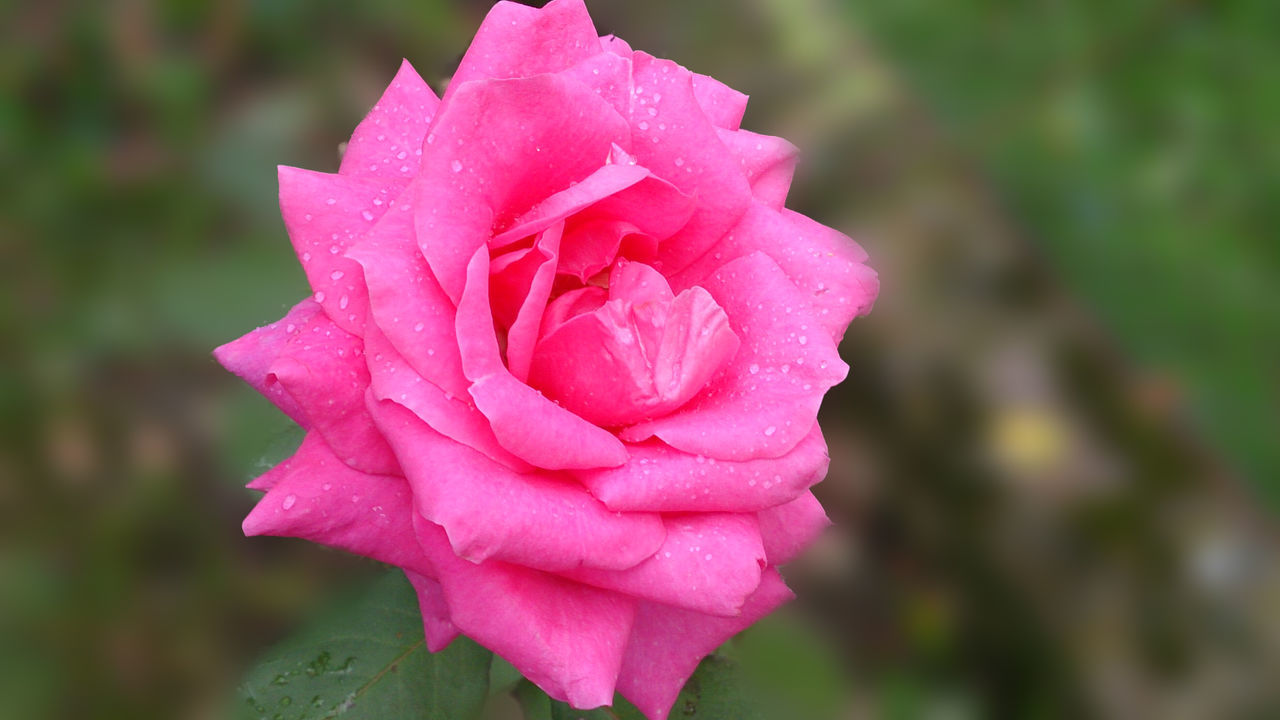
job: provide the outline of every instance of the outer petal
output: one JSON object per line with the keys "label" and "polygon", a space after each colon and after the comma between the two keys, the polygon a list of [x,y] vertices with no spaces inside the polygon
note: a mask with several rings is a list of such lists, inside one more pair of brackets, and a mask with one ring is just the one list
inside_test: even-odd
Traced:
{"label": "outer petal", "polygon": [[467,635],[503,657],[551,696],[579,708],[591,708],[610,703],[635,614],[635,602],[625,596],[576,583],[561,577],[495,561],[473,564],[453,555],[443,529],[419,517],[414,518],[419,543],[434,565],[450,609],[451,620]]}
{"label": "outer petal", "polygon": [[499,355],[488,297],[488,250],[482,245],[475,253],[469,265],[466,287],[456,318],[457,336],[465,374],[473,383],[468,391],[480,411],[489,418],[495,435],[502,446],[518,457],[537,467],[552,469],[574,469],[617,466],[626,461],[626,449],[616,437],[555,404],[512,376],[502,363]]}
{"label": "outer petal", "polygon": [[444,96],[448,100],[461,85],[474,80],[520,78],[564,70],[602,51],[593,23],[582,0],[554,0],[541,9],[512,2],[499,2],[491,9],[479,28]]}
{"label": "outer petal", "polygon": [[357,127],[343,155],[339,173],[345,175],[410,178],[417,174],[421,164],[422,146],[429,125],[435,114],[439,101],[433,92],[408,62],[404,59],[395,77],[371,111]]}
{"label": "outer petal", "polygon": [[805,492],[791,502],[761,511],[758,515],[759,523],[769,564],[776,566],[788,563],[813,542],[831,523],[821,505],[811,492]]}
{"label": "outer petal", "polygon": [[626,143],[629,133],[624,119],[590,88],[569,78],[553,75],[539,75],[528,78],[465,83],[449,94],[429,134],[415,204],[418,241],[436,277],[451,300],[458,301],[465,283],[466,265],[477,248],[487,243],[493,228],[507,226],[542,201],[601,169],[614,143]]}
{"label": "outer petal", "polygon": [[629,461],[622,467],[575,472],[580,481],[609,508],[622,511],[699,512],[723,511],[752,512],[787,502],[824,477],[829,464],[826,444],[816,422],[809,433],[788,453],[778,458],[763,458],[744,461],[726,461],[682,452],[655,440],[629,446]]}
{"label": "outer petal", "polygon": [[441,436],[405,408],[383,400],[375,408],[375,418],[397,452],[414,491],[415,506],[424,517],[446,528],[453,551],[475,563],[491,558],[547,570],[567,570],[583,565],[600,568],[619,569],[631,567],[653,554],[661,544],[666,533],[657,514],[611,512],[576,484],[553,476],[515,473],[469,448]]}
{"label": "outer petal", "polygon": [[309,433],[297,452],[274,471],[276,482],[242,523],[245,534],[297,537],[422,572],[431,572],[413,533],[410,488],[404,478],[368,474],[352,469],[335,457],[317,433]]}
{"label": "outer petal", "polygon": [[242,379],[267,398],[293,420],[304,427],[308,427],[308,420],[295,400],[286,393],[283,388],[269,378],[269,369],[287,346],[289,342],[311,318],[322,311],[319,305],[309,298],[295,305],[281,320],[259,328],[233,341],[216,348],[213,352],[214,358],[228,370]]}
{"label": "outer petal", "polygon": [[740,126],[748,101],[748,96],[709,76],[693,73],[693,90],[698,103],[706,117],[717,127],[729,130],[737,130]]}
{"label": "outer petal", "polygon": [[345,252],[367,233],[401,193],[407,183],[400,179],[358,177],[314,172],[285,166],[278,168],[281,212],[291,240],[318,302],[335,322],[350,332],[360,335],[366,312],[367,302],[360,266],[345,256]]}
{"label": "outer petal", "polygon": [[633,568],[620,571],[581,569],[564,573],[567,577],[599,587],[619,591],[635,597],[720,616],[737,616],[748,598],[760,584],[761,569],[765,566],[765,552],[755,517],[745,514],[700,513],[666,518],[666,538],[661,548],[651,557]]}
{"label": "outer petal", "polygon": [[376,474],[400,474],[394,455],[375,427],[365,408],[364,395],[370,381],[360,338],[345,332],[323,313],[316,313],[303,324],[268,369],[267,381],[278,383],[307,417],[309,427],[319,432],[333,451],[355,469]]}
{"label": "outer petal", "polygon": [[642,602],[638,605],[632,637],[627,647],[618,679],[617,689],[651,720],[665,720],[681,689],[701,660],[730,638],[793,597],[775,570],[771,569],[763,574],[759,588],[745,603],[741,615],[731,618],[716,617],[659,604]]}
{"label": "outer petal", "polygon": [[741,350],[707,391],[679,410],[663,418],[624,429],[619,436],[631,443],[655,436],[686,452],[736,460],[783,456],[810,431],[825,391],[845,377],[848,369],[838,355],[834,342],[817,322],[807,299],[772,260],[758,252],[727,263],[702,283],[728,315],[732,328],[741,340]]}
{"label": "outer petal", "polygon": [[684,193],[698,196],[698,206],[687,224],[673,239],[659,246],[659,260],[665,275],[680,270],[702,255],[722,234],[735,224],[750,204],[750,189],[740,165],[720,141],[715,128],[703,113],[695,95],[692,73],[677,64],[637,52],[634,57],[632,119],[633,151],[639,163],[674,184]]}
{"label": "outer petal", "polygon": [[[453,303],[437,283],[418,246],[411,205],[402,200],[349,254],[362,265],[368,290],[372,321],[397,351],[424,379],[452,395],[465,395],[469,383],[463,374],[455,334],[455,314]],[[405,194],[411,198],[415,190],[412,186]]]}
{"label": "outer petal", "polygon": [[778,211],[756,204],[746,213],[739,224],[694,265],[673,280],[673,286],[682,287],[698,284],[725,263],[753,252],[762,252],[773,258],[813,306],[819,322],[838,343],[851,319],[869,312],[878,293],[879,285],[876,273],[865,264],[866,254],[853,240],[800,214],[786,210]]}
{"label": "outer petal", "polygon": [[795,171],[798,153],[797,148],[783,138],[758,134],[743,130],[735,131],[718,130],[719,137],[732,154],[737,157],[751,186],[752,193],[757,202],[777,210],[783,208]]}
{"label": "outer petal", "polygon": [[406,576],[413,586],[418,596],[420,609],[423,619],[426,641],[428,650],[434,653],[443,649],[459,635],[459,631],[450,618],[448,606],[441,585],[434,579],[410,570],[405,570]]}

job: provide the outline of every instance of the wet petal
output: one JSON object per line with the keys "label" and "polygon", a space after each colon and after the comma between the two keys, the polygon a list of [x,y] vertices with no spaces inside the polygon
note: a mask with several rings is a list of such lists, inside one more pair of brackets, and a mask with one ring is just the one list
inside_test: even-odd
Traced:
{"label": "wet petal", "polygon": [[665,720],[680,691],[701,660],[730,638],[793,597],[775,570],[770,569],[763,574],[759,588],[745,603],[741,615],[730,618],[713,616],[660,604],[645,602],[638,603],[632,636],[627,648],[618,678],[617,690],[651,720]]}
{"label": "wet petal", "polygon": [[748,514],[699,513],[666,518],[666,540],[654,555],[633,568],[620,571],[584,569],[564,573],[567,577],[599,587],[619,591],[635,597],[720,616],[737,616],[745,601],[758,587],[765,562],[765,553],[756,519]]}
{"label": "wet petal", "polygon": [[582,0],[554,0],[540,9],[512,2],[498,2],[487,14],[451,81],[445,96],[447,102],[459,86],[470,81],[488,79],[520,78],[564,70],[602,51],[593,23]]}
{"label": "wet petal", "polygon": [[429,572],[429,568],[413,533],[410,486],[402,477],[367,474],[353,469],[336,457],[318,433],[309,433],[297,452],[274,470],[275,480],[271,490],[261,499],[243,522],[246,536],[267,535],[301,538],[399,566]]}
{"label": "wet petal", "polygon": [[401,179],[373,178],[313,172],[281,165],[278,169],[281,212],[291,241],[313,290],[315,299],[333,320],[347,331],[360,334],[366,313],[367,299],[360,265],[345,256],[346,252],[373,228],[374,224],[400,195],[407,183]]}
{"label": "wet petal", "polygon": [[752,193],[757,202],[777,210],[782,210],[794,175],[798,153],[797,148],[783,138],[758,134],[743,130],[733,131],[720,130],[717,135],[733,155],[737,157],[750,184]]}
{"label": "wet petal", "polygon": [[487,417],[500,444],[511,453],[535,466],[550,469],[578,469],[594,467],[612,467],[622,464],[626,458],[625,448],[615,436],[554,403],[511,375],[501,361],[498,349],[488,297],[488,279],[489,261],[486,247],[480,246],[468,266],[468,278],[456,320],[457,335],[464,372],[473,383],[468,390],[477,407]]}
{"label": "wet petal", "polygon": [[614,144],[630,137],[625,120],[590,88],[569,78],[552,75],[538,75],[524,79],[466,82],[447,98],[428,137],[415,203],[415,219],[419,244],[441,286],[452,300],[458,301],[466,281],[466,265],[477,248],[486,244],[495,228],[505,227],[548,198],[587,178],[600,169]]}
{"label": "wet petal", "polygon": [[655,552],[666,533],[657,514],[611,512],[577,484],[565,478],[541,473],[519,474],[498,464],[474,450],[438,434],[406,408],[384,400],[374,407],[375,419],[392,444],[413,487],[415,504],[422,516],[446,528],[453,551],[475,563],[491,558],[546,570],[563,570],[584,566],[613,569],[629,568]]}
{"label": "wet petal", "polygon": [[405,59],[393,80],[370,112],[356,128],[344,152],[339,172],[344,175],[410,178],[417,174],[421,164],[422,146],[427,130],[439,104],[439,99]]}
{"label": "wet petal", "polygon": [[501,562],[472,563],[454,556],[443,529],[417,516],[414,521],[419,543],[435,567],[437,579],[443,589],[452,620],[462,632],[512,663],[522,674],[554,698],[584,709],[611,703],[620,666],[635,615],[635,601],[622,595],[580,584],[555,575]]}
{"label": "wet petal", "polygon": [[808,301],[772,259],[759,252],[730,262],[706,278],[702,285],[727,313],[732,328],[741,341],[741,349],[704,393],[666,417],[624,429],[618,436],[629,442],[638,442],[654,436],[683,451],[733,460],[783,456],[810,432],[825,391],[845,377],[848,369],[839,356],[834,341],[818,322]]}
{"label": "wet petal", "polygon": [[852,319],[869,313],[880,288],[876,272],[866,265],[867,254],[850,238],[797,213],[786,210],[778,211],[756,204],[744,215],[740,223],[705,256],[673,280],[673,286],[682,287],[698,284],[725,263],[754,252],[762,252],[770,256],[804,294],[816,313],[817,319],[837,343]]}
{"label": "wet petal", "polygon": [[638,52],[633,56],[632,151],[639,163],[673,184],[683,192],[697,197],[698,203],[690,220],[673,238],[659,246],[658,262],[664,274],[670,274],[688,265],[700,256],[725,232],[736,223],[751,202],[750,188],[739,162],[723,145],[714,126],[704,115],[695,96],[693,74],[679,65]]}
{"label": "wet petal", "polygon": [[829,462],[826,444],[816,422],[807,436],[789,452],[778,458],[761,458],[742,461],[721,460],[682,452],[657,440],[628,446],[629,458],[626,464],[617,468],[578,471],[574,475],[604,504],[614,510],[674,512],[754,512],[790,501],[825,476]]}

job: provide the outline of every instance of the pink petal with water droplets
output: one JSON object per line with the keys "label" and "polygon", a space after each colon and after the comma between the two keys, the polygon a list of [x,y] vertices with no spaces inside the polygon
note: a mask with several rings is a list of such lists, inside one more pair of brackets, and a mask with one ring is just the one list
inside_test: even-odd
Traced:
{"label": "pink petal with water droplets", "polygon": [[398,352],[423,378],[447,393],[457,396],[465,395],[469,383],[463,374],[455,334],[455,313],[453,305],[438,284],[419,248],[410,205],[404,202],[388,213],[349,255],[363,267],[373,321]]}
{"label": "pink petal with water droplets", "polygon": [[312,317],[323,312],[319,305],[309,298],[298,303],[281,320],[256,329],[237,339],[214,349],[213,356],[225,368],[242,379],[269,400],[293,420],[304,427],[308,426],[307,417],[294,399],[269,377],[269,368],[286,348],[291,338],[298,334]]}
{"label": "pink petal with water droplets", "polygon": [[486,417],[477,409],[468,394],[454,395],[443,390],[420,376],[374,326],[370,325],[366,337],[366,355],[372,379],[371,388],[372,400],[366,397],[366,404],[380,400],[391,400],[407,408],[439,433],[482,453],[491,459],[515,471],[524,472],[533,469],[530,465],[511,454],[499,445]]}
{"label": "pink petal with water droplets", "polygon": [[244,520],[243,529],[247,536],[264,535],[297,537],[422,572],[431,572],[413,533],[410,486],[402,477],[367,474],[353,469],[336,457],[318,434],[310,432],[297,452],[277,468],[275,483]]}
{"label": "pink petal with water droplets", "polygon": [[468,391],[480,411],[487,417],[500,444],[511,453],[535,466],[550,469],[575,469],[618,466],[626,461],[626,450],[616,437],[547,399],[532,388],[513,377],[501,361],[496,340],[488,297],[489,267],[487,248],[480,246],[468,266],[468,278],[456,319],[457,336],[464,372],[472,382]]}
{"label": "pink petal with water droplets", "polygon": [[597,425],[615,427],[665,415],[697,394],[738,348],[738,340],[729,326],[725,313],[703,289],[693,288],[673,297],[664,277],[641,262],[616,264],[610,280],[610,301],[595,311],[572,318],[542,339],[535,350],[529,381],[571,411]]}
{"label": "pink petal with water droplets", "polygon": [[629,135],[625,120],[590,88],[570,78],[553,75],[537,75],[530,78],[466,82],[447,98],[427,139],[427,147],[414,205],[418,240],[433,272],[450,299],[459,300],[465,280],[466,265],[477,248],[487,243],[494,227],[505,227],[548,198],[587,178],[601,168],[615,143],[626,143]]}
{"label": "pink petal with water droplets", "polygon": [[547,473],[520,474],[503,467],[474,450],[438,434],[406,408],[384,400],[373,407],[375,418],[395,449],[412,487],[417,510],[426,518],[444,527],[455,553],[475,563],[491,558],[546,570],[564,570],[584,566],[613,569],[629,568],[652,554],[663,541],[665,530],[657,513],[612,513],[576,483],[566,478]]}
{"label": "pink petal with water droplets", "polygon": [[496,561],[474,564],[454,556],[443,529],[417,516],[414,521],[419,543],[433,564],[450,609],[450,618],[463,633],[500,655],[552,697],[584,709],[612,703],[615,683],[635,614],[635,601],[622,595],[577,583],[558,576]]}
{"label": "pink petal with water droplets", "polygon": [[692,81],[694,94],[703,113],[714,126],[728,130],[737,130],[740,126],[748,101],[748,96],[707,75],[693,73]]}
{"label": "pink petal with water droplets", "polygon": [[340,327],[357,335],[361,333],[367,306],[367,299],[360,265],[345,256],[347,250],[359,241],[400,195],[407,183],[402,179],[373,178],[321,173],[283,166],[278,167],[281,211],[288,233],[318,302]]}
{"label": "pink petal with water droplets", "polygon": [[673,279],[673,286],[684,287],[698,284],[725,263],[753,252],[762,252],[774,259],[796,286],[803,292],[821,324],[838,343],[851,319],[869,313],[879,290],[877,273],[865,264],[866,252],[847,236],[790,210],[776,211],[757,203],[747,212],[737,226],[696,263]]}
{"label": "pink petal with water droplets", "polygon": [[793,501],[759,512],[759,528],[764,540],[764,545],[769,565],[776,566],[788,563],[814,542],[825,528],[829,527],[831,523],[821,505],[812,492],[804,492]]}
{"label": "pink petal with water droplets", "polygon": [[701,660],[730,638],[793,597],[775,570],[770,569],[762,574],[760,586],[746,602],[740,615],[732,618],[719,617],[650,602],[638,602],[631,639],[627,647],[618,677],[617,690],[651,720],[665,720],[680,691]]}
{"label": "pink petal with water droplets", "polygon": [[816,318],[805,294],[801,293],[773,260],[761,253],[754,253],[730,262],[710,275],[702,284],[728,315],[730,326],[741,341],[741,349],[706,391],[678,410],[665,417],[624,429],[618,436],[629,442],[638,442],[654,436],[679,449],[722,459],[741,460],[782,456],[794,448],[811,429],[824,393],[845,377],[848,369],[838,355],[835,343]]}
{"label": "pink petal with water droplets", "polygon": [[554,194],[514,221],[510,227],[496,234],[489,243],[490,248],[495,250],[539,232],[597,202],[639,182],[649,175],[648,171],[636,165],[626,164],[606,164],[581,181],[564,190]]}
{"label": "pink petal with water droplets", "polygon": [[620,571],[581,569],[564,573],[567,577],[602,588],[619,591],[638,598],[720,616],[736,616],[741,612],[744,602],[758,587],[765,558],[765,552],[755,517],[748,514],[699,513],[665,518],[666,540],[653,556],[632,568]]}
{"label": "pink petal with water droplets", "polygon": [[738,159],[750,184],[752,193],[757,202],[777,210],[783,208],[795,171],[798,154],[797,148],[783,138],[758,134],[743,130],[736,131],[718,130],[719,137],[732,154]]}
{"label": "pink petal with water droplets", "polygon": [[743,461],[718,460],[679,451],[657,440],[627,446],[630,458],[626,464],[617,468],[578,471],[573,474],[610,509],[626,511],[693,512],[753,512],[788,502],[824,477],[829,464],[826,444],[816,422],[808,435],[788,453],[776,458],[761,458]]}
{"label": "pink petal with water droplets", "polygon": [[277,382],[296,403],[308,420],[308,426],[322,435],[335,454],[355,469],[375,474],[399,474],[394,454],[378,432],[365,408],[364,395],[370,381],[361,340],[340,328],[323,313],[316,313],[307,320],[291,338],[268,369],[267,382]]}
{"label": "pink petal with water droplets", "polygon": [[438,98],[407,61],[403,60],[396,75],[374,107],[354,131],[343,156],[339,172],[343,175],[412,178],[420,168],[423,141],[439,104]]}
{"label": "pink petal with water droplets", "polygon": [[521,78],[546,73],[557,73],[601,52],[601,47],[592,21],[582,0],[554,0],[540,9],[512,2],[499,2],[493,6],[478,29],[453,78],[445,95],[446,104],[460,87],[471,81],[489,79]]}
{"label": "pink petal with water droplets", "polygon": [[632,151],[638,162],[685,193],[697,197],[698,203],[690,220],[671,240],[659,246],[658,264],[665,275],[676,272],[697,259],[726,231],[736,223],[751,202],[750,188],[740,165],[721,142],[713,125],[704,114],[695,95],[693,74],[677,64],[637,52],[633,59]]}

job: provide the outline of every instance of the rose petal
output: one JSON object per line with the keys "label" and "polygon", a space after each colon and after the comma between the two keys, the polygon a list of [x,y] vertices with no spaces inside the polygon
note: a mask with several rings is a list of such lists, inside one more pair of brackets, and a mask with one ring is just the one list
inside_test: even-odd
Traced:
{"label": "rose petal", "polygon": [[405,574],[415,589],[419,600],[419,606],[423,621],[427,647],[430,652],[437,652],[443,649],[459,635],[459,631],[450,618],[448,606],[441,585],[433,579],[410,570],[404,570]]}
{"label": "rose petal", "polygon": [[748,102],[748,96],[707,75],[693,73],[692,83],[695,96],[703,113],[716,127],[728,130],[738,130]]}
{"label": "rose petal", "polygon": [[879,283],[875,271],[865,265],[866,253],[850,238],[797,213],[788,210],[776,211],[756,203],[743,217],[737,226],[715,245],[713,249],[691,267],[672,279],[673,287],[685,287],[698,284],[725,263],[753,252],[762,252],[773,258],[797,287],[801,289],[814,309],[818,320],[837,343],[851,320],[869,312],[878,293]]}
{"label": "rose petal", "polygon": [[728,325],[727,316],[706,291],[696,287],[673,297],[664,277],[642,263],[617,264],[610,280],[610,301],[594,312],[582,314],[562,324],[538,343],[529,377],[531,384],[578,415],[597,425],[615,427],[666,414],[691,399],[738,349],[738,340]]}
{"label": "rose petal", "polygon": [[268,369],[267,382],[278,382],[307,418],[309,427],[319,432],[333,451],[355,469],[374,474],[400,474],[394,454],[378,432],[365,408],[364,395],[370,381],[360,338],[345,332],[323,313],[316,313],[307,320],[291,338]]}
{"label": "rose petal", "polygon": [[497,249],[539,232],[577,212],[640,181],[649,175],[647,170],[636,165],[626,164],[606,164],[580,182],[551,196],[514,221],[510,227],[496,234],[489,243],[490,248]]}
{"label": "rose petal", "polygon": [[793,597],[775,570],[769,569],[762,574],[760,586],[746,602],[740,615],[732,618],[719,617],[650,602],[638,602],[631,639],[627,647],[618,677],[617,690],[651,720],[665,720],[680,691],[701,660],[730,638]]}
{"label": "rose petal", "polygon": [[319,173],[281,165],[278,169],[281,211],[288,233],[318,302],[338,325],[349,332],[360,334],[368,305],[360,266],[345,256],[346,251],[369,231],[400,194],[406,185],[404,180]]}
{"label": "rose petal", "polygon": [[[464,396],[469,383],[463,374],[455,334],[455,314],[453,304],[437,283],[418,246],[411,207],[407,202],[400,202],[393,211],[385,215],[367,236],[348,254],[361,265],[368,290],[371,316],[374,323],[399,354],[428,382],[455,396]],[[405,193],[411,197],[414,189]]]}
{"label": "rose petal", "polygon": [[384,400],[373,408],[375,419],[392,444],[413,487],[415,506],[424,517],[444,527],[455,553],[476,563],[491,558],[546,570],[564,570],[584,566],[613,569],[629,568],[654,553],[666,535],[660,518],[657,514],[611,512],[574,482],[547,474],[518,474],[472,450],[437,433],[405,408]]}
{"label": "rose petal", "polygon": [[443,529],[419,517],[414,521],[420,545],[434,565],[454,622],[461,631],[513,664],[522,674],[554,698],[584,709],[611,703],[620,666],[635,614],[635,602],[626,596],[590,587],[550,574],[495,561],[474,564],[454,556]]}
{"label": "rose petal", "polygon": [[391,400],[407,408],[440,434],[480,452],[489,458],[517,472],[524,472],[532,469],[530,465],[511,454],[499,445],[486,417],[475,407],[468,394],[454,395],[441,389],[421,377],[394,348],[376,326],[370,325],[366,337],[366,354],[371,376],[371,392],[374,400]]}
{"label": "rose petal", "polygon": [[554,282],[559,255],[559,248],[564,227],[562,223],[557,223],[541,233],[532,250],[542,261],[535,266],[527,284],[515,320],[508,328],[506,350],[506,365],[512,376],[521,381],[527,381],[535,345],[540,334],[541,322]]}
{"label": "rose petal", "polygon": [[750,184],[752,193],[757,202],[777,210],[783,208],[794,175],[798,154],[797,148],[783,138],[758,134],[743,130],[736,131],[718,130],[718,136],[733,155],[737,157]]}
{"label": "rose petal", "polygon": [[660,549],[651,557],[632,568],[620,571],[581,569],[563,573],[569,578],[599,587],[622,592],[635,597],[720,616],[737,616],[746,600],[758,587],[765,558],[765,552],[755,517],[745,514],[700,513],[665,518],[666,538]]}
{"label": "rose petal", "polygon": [[601,52],[601,47],[592,21],[582,0],[554,0],[541,9],[512,2],[500,2],[494,5],[483,21],[451,81],[445,96],[446,103],[461,85],[470,81],[486,79],[520,78],[561,71]]}
{"label": "rose petal", "polygon": [[415,202],[417,238],[439,284],[456,303],[466,281],[466,265],[477,248],[487,243],[493,227],[505,227],[549,197],[569,188],[600,169],[615,143],[626,142],[629,135],[625,120],[590,88],[569,78],[553,75],[539,75],[521,79],[476,81],[452,87],[429,134]]}
{"label": "rose petal", "polygon": [[697,259],[726,231],[735,224],[750,204],[750,188],[740,165],[721,142],[713,125],[703,114],[695,95],[693,74],[677,64],[637,52],[633,58],[632,148],[637,161],[687,194],[698,197],[698,204],[687,225],[670,240],[660,245],[658,261],[664,274],[676,272]]}
{"label": "rose petal", "polygon": [[821,505],[811,492],[804,492],[793,501],[758,512],[759,528],[764,540],[764,546],[769,564],[775,566],[786,564],[796,557],[804,549],[813,543],[825,528],[829,527],[831,523]]}
{"label": "rose petal", "polygon": [[309,297],[295,305],[281,320],[256,329],[237,339],[215,349],[212,354],[222,366],[242,379],[270,401],[293,420],[304,427],[308,427],[307,417],[294,399],[287,394],[282,387],[269,378],[269,368],[286,348],[291,338],[298,334],[306,323],[323,309]]}
{"label": "rose petal", "polygon": [[626,451],[621,442],[611,434],[552,402],[527,385],[514,378],[500,360],[488,297],[488,276],[489,262],[487,248],[482,245],[475,253],[468,267],[468,278],[456,319],[457,336],[464,372],[473,383],[468,390],[477,407],[487,417],[500,444],[511,453],[535,466],[550,469],[575,469],[618,466],[626,461]]}
{"label": "rose petal", "polygon": [[356,128],[343,155],[339,173],[344,175],[410,178],[417,174],[421,164],[422,144],[439,102],[434,93],[407,61],[403,60],[397,74],[369,113]]}
{"label": "rose petal", "polygon": [[759,252],[732,261],[710,275],[702,284],[727,314],[732,328],[741,341],[741,349],[704,393],[668,416],[624,429],[619,436],[628,442],[638,442],[654,436],[683,451],[732,460],[779,457],[790,451],[810,431],[825,391],[845,377],[848,369],[839,356],[834,341],[817,321],[805,295],[798,290],[773,260]]}
{"label": "rose petal", "polygon": [[753,512],[789,501],[824,477],[829,463],[826,444],[816,422],[808,435],[788,453],[778,458],[761,458],[744,461],[728,461],[685,453],[656,440],[628,446],[629,458],[626,464],[617,468],[576,471],[575,476],[610,509],[624,511],[691,512]]}
{"label": "rose petal", "polygon": [[271,472],[277,476],[273,486],[243,521],[243,531],[248,536],[265,535],[297,537],[422,572],[431,572],[413,534],[410,487],[404,478],[363,473],[351,468],[334,455],[318,433],[309,433],[295,454]]}

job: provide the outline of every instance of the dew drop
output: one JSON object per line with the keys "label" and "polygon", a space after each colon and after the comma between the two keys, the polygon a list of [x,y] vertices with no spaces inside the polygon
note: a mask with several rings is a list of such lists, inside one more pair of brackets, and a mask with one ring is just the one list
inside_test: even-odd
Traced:
{"label": "dew drop", "polygon": [[463,164],[458,160],[456,159],[451,162],[451,168],[455,173],[459,173],[463,168]]}
{"label": "dew drop", "polygon": [[285,510],[288,510],[292,508],[296,502],[297,499],[295,495],[289,494],[284,500],[281,507]]}

